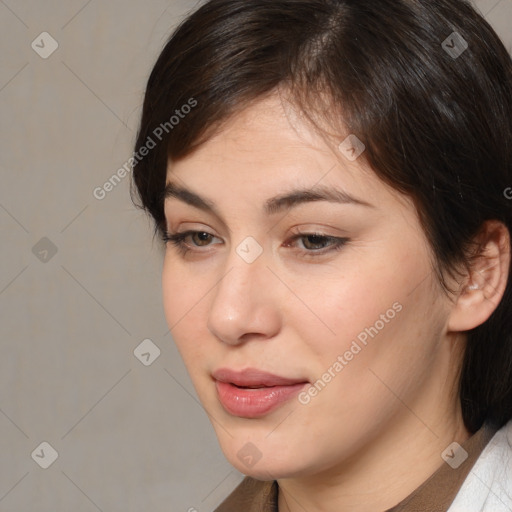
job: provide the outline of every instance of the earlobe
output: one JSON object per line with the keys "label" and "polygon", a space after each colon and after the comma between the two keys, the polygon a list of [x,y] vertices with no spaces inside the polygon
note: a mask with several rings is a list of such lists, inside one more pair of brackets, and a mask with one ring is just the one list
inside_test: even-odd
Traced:
{"label": "earlobe", "polygon": [[509,279],[510,259],[510,233],[503,223],[493,220],[485,223],[477,238],[476,242],[481,249],[472,261],[470,273],[466,277],[464,282],[460,284],[460,291],[450,315],[448,325],[448,332],[462,332],[470,330],[482,324],[490,317],[501,301]]}

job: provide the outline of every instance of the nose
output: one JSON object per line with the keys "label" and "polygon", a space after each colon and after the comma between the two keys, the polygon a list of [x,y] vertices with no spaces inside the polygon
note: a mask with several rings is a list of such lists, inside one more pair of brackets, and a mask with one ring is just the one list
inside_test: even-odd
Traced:
{"label": "nose", "polygon": [[247,263],[233,249],[233,254],[226,266],[227,270],[216,285],[208,317],[208,329],[221,341],[230,345],[238,345],[253,339],[270,339],[278,333],[281,326],[279,301],[276,278],[267,266],[267,263],[262,254],[255,262]]}

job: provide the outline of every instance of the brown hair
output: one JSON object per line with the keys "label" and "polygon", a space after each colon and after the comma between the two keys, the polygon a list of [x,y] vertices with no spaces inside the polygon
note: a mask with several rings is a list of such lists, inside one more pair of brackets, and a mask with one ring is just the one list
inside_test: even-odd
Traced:
{"label": "brown hair", "polygon": [[[453,272],[459,263],[469,264],[471,242],[486,220],[497,219],[512,232],[512,203],[503,191],[512,185],[512,62],[509,54],[491,26],[464,0],[227,0],[210,0],[184,20],[163,49],[149,77],[135,150],[137,155],[156,138],[159,142],[142,158],[135,159],[132,196],[136,204],[151,213],[156,233],[165,233],[163,202],[168,158],[175,161],[195,151],[229,118],[254,101],[284,86],[302,112],[310,119],[321,117],[331,127],[344,126],[366,144],[363,157],[381,179],[413,199],[435,256],[440,280],[444,285],[443,270]],[[460,381],[460,395],[464,421],[470,433],[475,431],[487,420],[501,426],[512,417],[512,279],[510,275],[504,297],[488,321],[469,332]],[[177,124],[170,122],[171,116],[180,117]]]}

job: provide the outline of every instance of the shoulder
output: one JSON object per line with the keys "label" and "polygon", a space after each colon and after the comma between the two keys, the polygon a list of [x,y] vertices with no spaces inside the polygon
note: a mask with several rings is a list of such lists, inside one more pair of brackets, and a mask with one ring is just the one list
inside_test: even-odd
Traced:
{"label": "shoulder", "polygon": [[499,429],[486,446],[477,460],[456,496],[447,512],[510,512],[512,508],[512,419],[505,425]]}

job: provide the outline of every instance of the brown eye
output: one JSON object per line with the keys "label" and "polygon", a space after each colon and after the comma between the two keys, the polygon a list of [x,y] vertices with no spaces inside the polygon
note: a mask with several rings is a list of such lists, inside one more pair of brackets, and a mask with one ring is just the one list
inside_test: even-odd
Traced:
{"label": "brown eye", "polygon": [[329,236],[316,233],[299,233],[293,237],[289,243],[285,244],[287,247],[295,245],[296,240],[302,240],[302,246],[296,246],[303,255],[307,257],[323,256],[323,255],[331,252],[340,250],[349,242],[349,238],[342,238]]}
{"label": "brown eye", "polygon": [[215,236],[207,232],[195,231],[188,231],[181,233],[164,233],[162,238],[165,244],[171,244],[178,249],[181,254],[184,255],[195,252],[197,253],[204,252],[198,248],[211,246],[210,242]]}
{"label": "brown eye", "polygon": [[[304,242],[306,241],[308,242],[303,244],[306,249],[311,250],[317,250],[325,248],[327,243],[332,240],[329,237],[317,235],[306,235],[301,237]],[[320,245],[320,247],[311,247],[313,246],[317,246]]]}
{"label": "brown eye", "polygon": [[[207,246],[209,241],[211,241],[212,235],[206,232],[195,232],[190,234],[193,240],[195,245],[199,246],[199,247],[203,246]],[[195,242],[198,241],[200,241],[196,244]]]}

